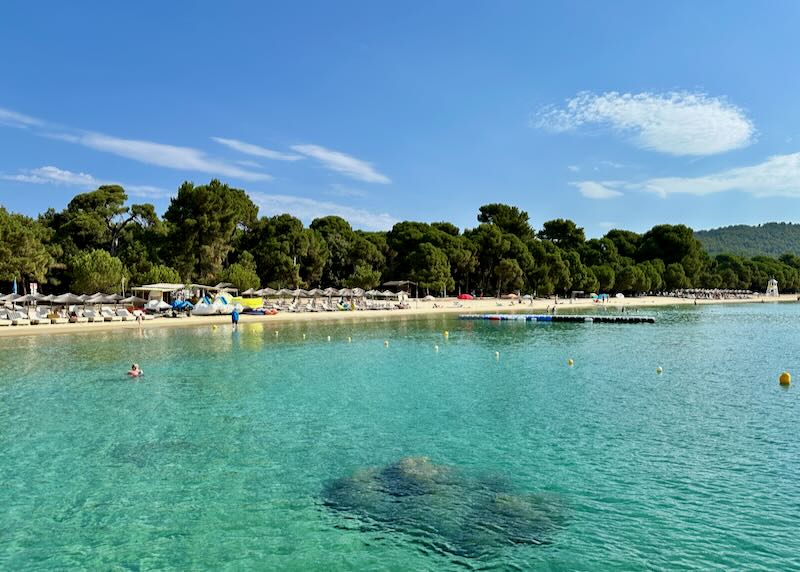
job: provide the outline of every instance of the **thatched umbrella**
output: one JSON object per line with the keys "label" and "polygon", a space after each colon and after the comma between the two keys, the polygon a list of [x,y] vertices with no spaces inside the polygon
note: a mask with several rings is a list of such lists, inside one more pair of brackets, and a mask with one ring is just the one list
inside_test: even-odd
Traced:
{"label": "thatched umbrella", "polygon": [[121,300],[120,299],[120,303],[127,305],[140,306],[144,306],[148,301],[137,296],[130,296]]}

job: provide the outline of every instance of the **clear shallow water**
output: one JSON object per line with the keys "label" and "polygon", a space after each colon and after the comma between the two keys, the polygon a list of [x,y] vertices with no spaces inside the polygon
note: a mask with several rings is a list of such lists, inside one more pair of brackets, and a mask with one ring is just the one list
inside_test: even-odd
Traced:
{"label": "clear shallow water", "polygon": [[[8,339],[0,340],[0,566],[10,570],[110,569],[115,570],[184,569],[381,570],[516,569],[571,570],[692,569],[800,569],[800,500],[796,488],[800,471],[800,356],[800,305],[755,304],[656,311],[657,325],[606,325],[463,322],[443,317],[346,324],[244,325],[239,333],[209,327]],[[382,466],[416,454],[455,468],[467,479],[500,478],[518,493],[558,499],[563,521],[542,546],[507,545],[471,557],[434,549],[422,538],[327,508],[322,495],[327,484],[365,468]],[[147,377],[133,381],[123,375],[133,360],[141,363]],[[798,378],[789,390],[779,388],[776,376],[786,368]]]}

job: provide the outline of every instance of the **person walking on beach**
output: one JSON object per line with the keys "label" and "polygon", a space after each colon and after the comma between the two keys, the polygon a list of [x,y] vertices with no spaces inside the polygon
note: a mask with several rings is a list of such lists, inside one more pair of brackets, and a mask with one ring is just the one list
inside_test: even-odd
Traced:
{"label": "person walking on beach", "polygon": [[238,327],[239,315],[238,309],[236,308],[235,307],[231,315],[232,323],[233,327],[233,331],[237,331]]}

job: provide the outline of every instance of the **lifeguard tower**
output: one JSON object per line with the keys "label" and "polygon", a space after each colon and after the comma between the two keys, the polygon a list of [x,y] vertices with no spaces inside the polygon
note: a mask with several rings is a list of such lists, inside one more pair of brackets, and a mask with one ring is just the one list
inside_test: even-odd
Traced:
{"label": "lifeguard tower", "polygon": [[768,282],[766,292],[766,296],[775,297],[779,297],[778,283],[775,278],[771,278]]}

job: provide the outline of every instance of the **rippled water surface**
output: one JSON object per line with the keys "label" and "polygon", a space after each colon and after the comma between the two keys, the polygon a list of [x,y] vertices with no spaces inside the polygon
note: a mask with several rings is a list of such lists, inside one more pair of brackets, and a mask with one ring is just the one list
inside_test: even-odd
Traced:
{"label": "rippled water surface", "polygon": [[[0,339],[0,568],[11,570],[105,569],[110,570],[356,570],[541,569],[548,570],[717,569],[784,570],[800,568],[800,392],[800,305],[754,304],[658,310],[656,325],[617,325],[467,322],[445,317],[337,324],[244,325],[238,333],[207,327]],[[410,486],[395,469],[404,462],[437,468],[433,488]],[[135,381],[123,375],[132,361],[139,361],[147,376]],[[790,389],[779,388],[776,376],[787,369],[798,378]],[[343,489],[358,510],[328,498]]]}

